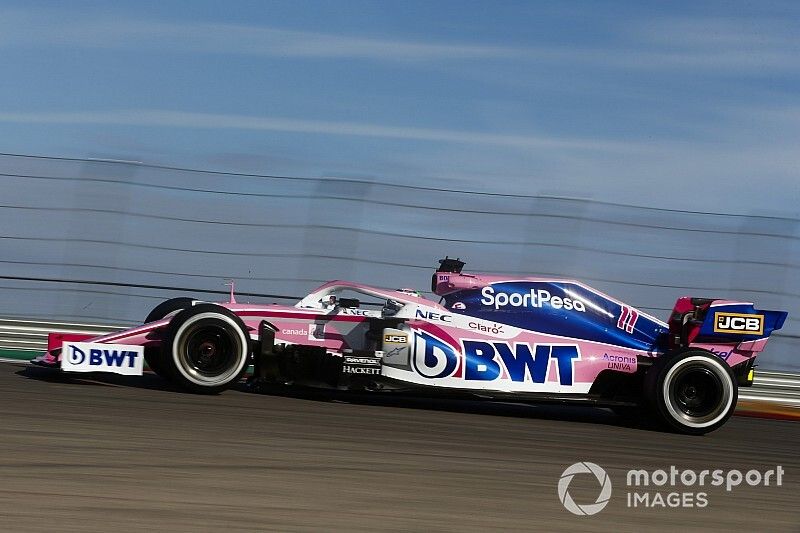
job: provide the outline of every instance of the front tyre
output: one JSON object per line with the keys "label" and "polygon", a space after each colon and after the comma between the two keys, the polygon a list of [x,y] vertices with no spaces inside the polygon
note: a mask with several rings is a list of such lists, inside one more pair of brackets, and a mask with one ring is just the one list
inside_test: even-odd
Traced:
{"label": "front tyre", "polygon": [[[160,320],[181,310],[191,307],[195,301],[193,298],[183,297],[178,297],[167,300],[159,304],[152,310],[144,320],[144,324]],[[170,378],[163,362],[162,351],[159,347],[145,347],[144,352],[145,361],[150,369],[154,371],[159,376],[166,379]]]}
{"label": "front tyre", "polygon": [[711,353],[700,350],[690,350],[672,355],[666,355],[648,371],[646,388],[652,407],[659,418],[673,430],[686,434],[701,435],[718,429],[730,418],[736,406],[738,394],[735,376],[726,363]]}
{"label": "front tyre", "polygon": [[216,394],[230,387],[240,380],[248,366],[250,358],[250,344],[248,330],[239,317],[221,306],[210,304],[200,304],[184,310],[175,315],[169,325],[162,346],[162,360],[169,369],[170,378],[178,385],[192,392],[206,394]]}

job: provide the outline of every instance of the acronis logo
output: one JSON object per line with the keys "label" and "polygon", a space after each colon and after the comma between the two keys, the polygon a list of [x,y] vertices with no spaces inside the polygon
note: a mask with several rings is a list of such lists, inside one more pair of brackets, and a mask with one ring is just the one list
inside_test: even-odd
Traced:
{"label": "acronis logo", "polygon": [[574,384],[574,363],[580,359],[580,353],[577,345],[560,345],[494,342],[471,340],[463,340],[461,352],[449,344],[425,332],[415,332],[413,367],[418,374],[431,379],[453,377],[475,382],[487,382],[505,378],[517,382],[546,383],[551,365],[555,365],[559,383],[566,386]]}
{"label": "acronis logo", "polygon": [[582,300],[565,297],[553,296],[548,290],[532,288],[527,292],[514,292],[510,293],[502,292],[496,292],[492,286],[487,286],[482,288],[481,293],[482,297],[480,301],[484,305],[493,307],[497,310],[508,307],[541,308],[546,306],[555,309],[573,310],[581,312],[586,312],[586,307]]}

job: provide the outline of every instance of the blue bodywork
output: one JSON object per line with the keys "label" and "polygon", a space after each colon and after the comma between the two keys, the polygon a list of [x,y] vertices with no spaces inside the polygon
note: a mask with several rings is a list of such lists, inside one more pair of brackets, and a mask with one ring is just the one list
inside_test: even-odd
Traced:
{"label": "blue bodywork", "polygon": [[663,351],[668,342],[666,325],[636,312],[634,322],[628,331],[618,325],[620,318],[631,312],[631,308],[612,301],[575,283],[558,282],[510,281],[506,282],[496,282],[481,288],[461,290],[445,296],[445,305],[454,312],[542,333],[593,341],[645,351]]}

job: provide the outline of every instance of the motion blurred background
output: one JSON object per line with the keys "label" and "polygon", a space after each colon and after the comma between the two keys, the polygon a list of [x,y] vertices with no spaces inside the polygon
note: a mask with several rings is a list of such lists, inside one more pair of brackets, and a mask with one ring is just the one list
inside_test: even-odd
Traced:
{"label": "motion blurred background", "polygon": [[119,2],[110,7],[92,3],[4,2],[0,20],[0,315],[124,325],[140,322],[159,301],[178,294],[221,299],[225,281],[235,278],[240,301],[287,301],[330,279],[350,279],[383,286],[427,289],[432,268],[446,254],[466,260],[469,271],[574,277],[665,319],[677,297],[687,295],[751,300],[763,308],[789,310],[789,319],[760,360],[764,368],[800,371],[800,209],[799,6],[790,4],[672,2],[667,5],[503,2],[306,3],[240,2],[221,5],[214,2]]}

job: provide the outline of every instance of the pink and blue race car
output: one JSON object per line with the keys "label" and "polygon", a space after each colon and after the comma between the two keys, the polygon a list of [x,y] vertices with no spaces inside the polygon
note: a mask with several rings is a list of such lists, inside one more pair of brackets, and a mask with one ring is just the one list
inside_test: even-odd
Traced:
{"label": "pink and blue race car", "polygon": [[70,372],[110,372],[141,375],[145,361],[154,372],[187,390],[199,393],[218,393],[238,383],[252,364],[251,385],[256,389],[298,386],[381,392],[431,393],[528,402],[567,402],[609,407],[619,413],[651,414],[675,431],[701,435],[723,425],[737,404],[738,387],[752,385],[756,357],[763,350],[772,331],[782,328],[787,312],[758,310],[749,302],[687,297],[678,299],[667,323],[574,280],[529,277],[514,277],[463,273],[464,262],[446,257],[433,275],[431,291],[442,298],[438,304],[411,290],[391,290],[337,280],[324,284],[293,306],[237,303],[232,293],[229,303],[209,303],[189,298],[171,299],[154,308],[142,326],[93,338],[56,332],[49,335],[48,352],[32,362]]}

